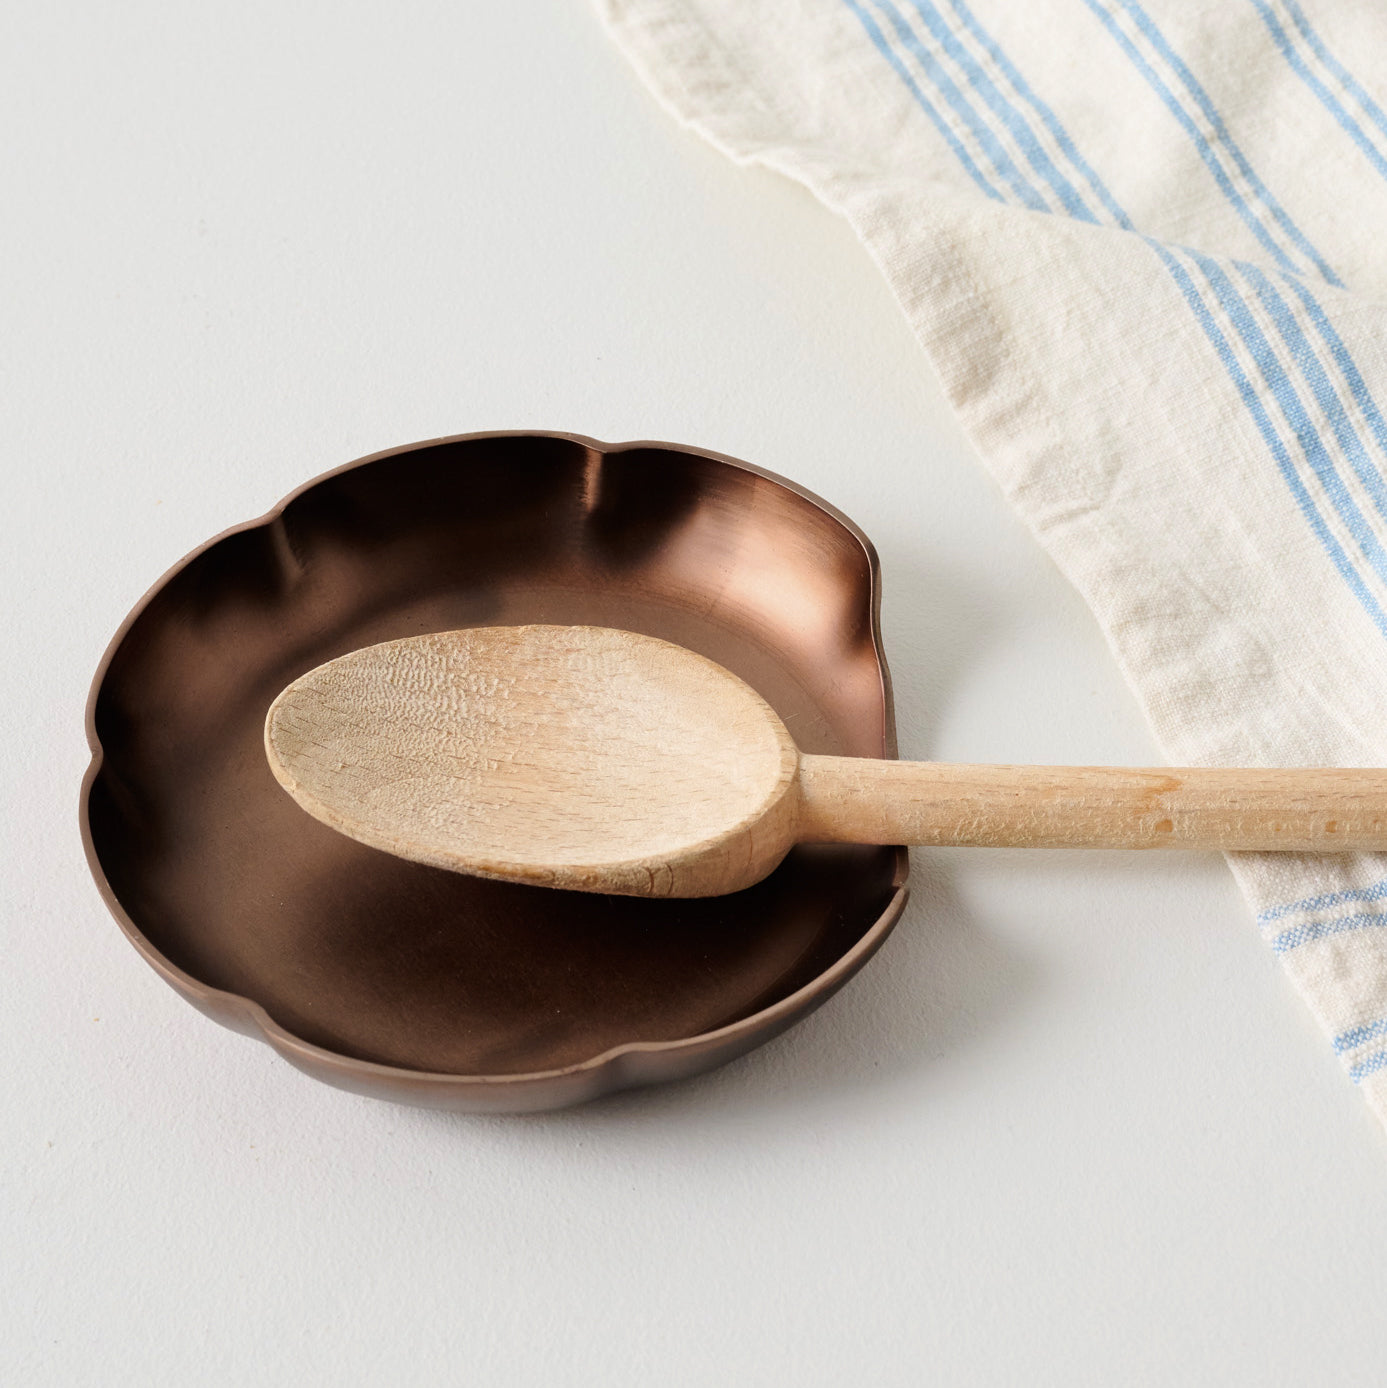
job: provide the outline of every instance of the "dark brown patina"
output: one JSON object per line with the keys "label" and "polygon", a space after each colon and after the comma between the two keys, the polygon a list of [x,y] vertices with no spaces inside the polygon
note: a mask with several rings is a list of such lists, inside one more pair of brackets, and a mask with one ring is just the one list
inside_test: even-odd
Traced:
{"label": "dark brown patina", "polygon": [[896,755],[889,683],[879,641],[877,559],[865,535],[829,506],[790,483],[729,457],[659,444],[606,445],[568,434],[490,434],[447,439],[379,453],[309,483],[264,517],[213,539],[163,578],[123,624],[98,670],[87,712],[93,758],[82,788],[81,826],[92,871],[116,919],[148,961],[196,1006],[227,1025],[264,1038],[295,1065],[332,1084],[385,1098],[468,1111],[560,1107],[616,1088],[691,1075],[744,1053],[814,1009],[863,964],[888,933],[903,906],[906,859],[903,849],[800,847],[765,883],[733,896],[688,902],[597,897],[482,881],[404,861],[360,845],[308,817],[276,784],[262,752],[262,720],[275,694],[310,667],[365,645],[424,632],[487,624],[576,623],[628,628],[684,644],[736,672],[772,703],[804,751],[877,757]]}

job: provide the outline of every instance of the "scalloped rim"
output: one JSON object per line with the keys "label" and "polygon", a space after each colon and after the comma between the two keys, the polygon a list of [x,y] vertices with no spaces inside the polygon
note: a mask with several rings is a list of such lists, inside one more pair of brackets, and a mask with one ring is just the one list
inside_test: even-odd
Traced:
{"label": "scalloped rim", "polygon": [[546,1100],[534,1107],[558,1107],[579,1103],[618,1089],[660,1081],[660,1077],[625,1072],[624,1060],[651,1055],[697,1057],[701,1052],[727,1050],[727,1059],[735,1058],[737,1041],[746,1040],[748,1050],[784,1030],[836,992],[878,949],[900,917],[908,896],[908,854],[898,847],[894,894],[879,918],[850,949],[811,982],[770,1006],[721,1028],[672,1041],[622,1043],[586,1060],[554,1069],[494,1075],[424,1071],[357,1059],[311,1043],[277,1023],[261,1004],[244,995],[209,986],[170,962],[142,933],[115,896],[97,855],[90,824],[89,795],[103,764],[104,750],[96,731],[94,710],[113,656],[147,606],[175,575],[227,537],[272,525],[294,501],[327,480],[368,464],[432,447],[502,438],[556,439],[574,443],[606,456],[637,450],[658,450],[716,461],[770,481],[805,500],[837,522],[862,547],[868,563],[871,635],[880,679],[887,757],[897,756],[893,693],[880,630],[881,582],[879,556],[865,533],[837,508],[793,481],[727,454],[656,440],[637,440],[614,444],[564,431],[495,430],[440,437],[378,451],[326,471],[295,488],[260,517],[225,528],[168,568],[134,605],[110,641],[94,673],[85,708],[86,736],[92,755],[81,784],[79,824],[85,857],[106,906],[128,939],[162,978],[202,1011],[268,1043],[279,1055],[315,1078],[347,1088],[389,1086],[403,1091],[397,1101],[445,1106],[471,1091],[505,1095],[523,1102],[524,1092],[571,1078],[575,1092],[556,1105]]}

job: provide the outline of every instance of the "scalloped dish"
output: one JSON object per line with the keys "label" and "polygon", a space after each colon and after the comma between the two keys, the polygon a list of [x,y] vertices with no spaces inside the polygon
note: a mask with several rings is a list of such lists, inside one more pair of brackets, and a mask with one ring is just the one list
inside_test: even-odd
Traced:
{"label": "scalloped dish", "polygon": [[807,753],[895,756],[890,687],[879,639],[877,557],[863,534],[831,507],[792,484],[729,457],[659,444],[606,445],[570,434],[490,434],[447,439],[379,453],[308,483],[265,516],[217,537],[171,570],[125,620],[98,669],[86,715],[92,758],[83,786],[80,822],[91,870],[117,922],[151,965],[192,1003],[223,1024],[258,1037],[316,1079],[375,1097],[465,1111],[559,1108],[611,1090],[692,1075],[738,1056],[806,1015],[862,966],[893,927],[905,900],[906,854],[899,848],[800,847],[761,885],[729,897],[674,901],[600,897],[484,881],[405,861],[356,843],[306,815],[273,780],[262,746],[264,712],[280,690],[311,667],[363,646],[425,632],[494,624],[551,623],[617,626],[678,642],[728,667],[767,698]]}

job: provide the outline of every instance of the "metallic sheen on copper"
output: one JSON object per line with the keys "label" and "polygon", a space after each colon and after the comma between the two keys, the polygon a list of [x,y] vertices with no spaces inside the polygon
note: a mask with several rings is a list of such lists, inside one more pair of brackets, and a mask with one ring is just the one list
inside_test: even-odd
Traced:
{"label": "metallic sheen on copper", "polygon": [[265,1039],[290,1062],[323,1081],[381,1098],[467,1111],[557,1108],[618,1088],[693,1075],[748,1051],[808,1013],[862,966],[890,931],[904,903],[907,862],[903,848],[801,847],[764,883],[733,896],[684,902],[610,898],[488,882],[405,861],[356,843],[310,818],[276,784],[263,754],[262,724],[271,699],[304,671],[362,646],[424,632],[490,624],[573,623],[629,628],[680,643],[730,668],[767,698],[807,753],[895,756],[890,684],[879,641],[877,558],[865,535],[832,508],[794,485],[733,458],[655,443],[607,444],[563,434],[490,434],[447,439],[379,453],[309,483],[264,517],[224,533],[180,563],[142,600],[112,641],[94,681],[86,722],[93,757],[82,788],[81,827],[91,869],[118,923],[151,965],[190,1001],[223,1024]]}

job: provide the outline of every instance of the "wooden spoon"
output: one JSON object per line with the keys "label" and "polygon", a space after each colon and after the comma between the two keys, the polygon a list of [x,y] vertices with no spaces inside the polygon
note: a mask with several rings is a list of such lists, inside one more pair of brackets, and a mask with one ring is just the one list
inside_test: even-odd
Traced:
{"label": "wooden spoon", "polygon": [[766,701],[731,672],[683,648],[648,636],[597,627],[524,626],[469,629],[386,642],[330,661],[295,680],[271,705],[265,727],[265,747],[275,777],[308,813],[355,839],[405,858],[475,875],[570,889],[652,897],[715,895],[748,887],[769,873],[796,842],[1120,848],[1168,847],[1329,852],[1387,849],[1387,771],[1152,769],[955,765],[803,755]]}

